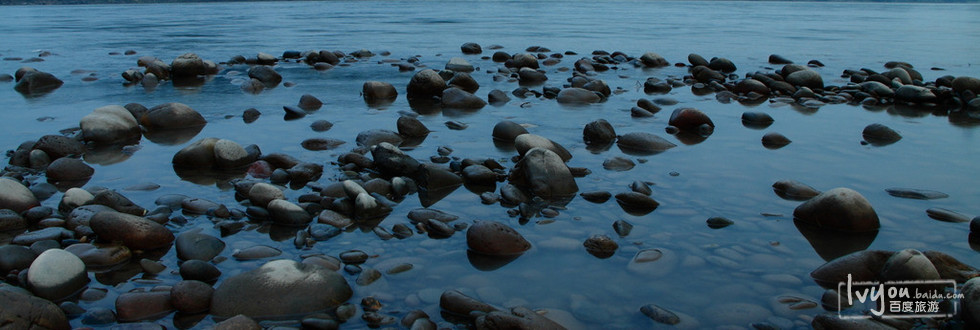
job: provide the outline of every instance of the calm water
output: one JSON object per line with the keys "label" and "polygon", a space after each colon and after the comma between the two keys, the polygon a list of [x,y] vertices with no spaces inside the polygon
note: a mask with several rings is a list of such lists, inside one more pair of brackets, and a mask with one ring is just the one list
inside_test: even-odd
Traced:
{"label": "calm water", "polygon": [[[926,113],[893,109],[871,111],[848,105],[826,105],[815,112],[769,102],[754,107],[718,103],[712,95],[698,96],[681,87],[665,96],[680,101],[652,118],[632,119],[628,111],[638,98],[655,98],[641,91],[646,77],[683,77],[686,68],[636,69],[628,65],[598,76],[623,92],[598,105],[570,109],[544,99],[520,99],[472,113],[444,112],[419,117],[434,133],[408,154],[424,161],[446,145],[460,158],[496,158],[509,167],[514,151],[495,147],[490,138],[493,124],[504,119],[532,125],[529,130],[566,146],[574,156],[569,165],[592,169],[590,176],[577,179],[581,191],[625,192],[633,180],[653,182],[653,196],[662,206],[646,216],[627,215],[613,201],[598,205],[576,198],[554,219],[536,218],[522,226],[499,205],[481,205],[477,194],[461,188],[431,207],[462,216],[460,221],[491,219],[509,223],[535,246],[514,262],[491,272],[476,270],[467,259],[463,233],[438,241],[418,234],[408,239],[382,241],[370,232],[351,231],[303,251],[264,227],[226,237],[222,278],[259,266],[262,262],[239,262],[229,257],[236,250],[262,243],[280,248],[286,259],[317,252],[332,255],[355,248],[377,256],[366,264],[383,270],[399,262],[411,262],[416,268],[364,287],[355,286],[354,303],[372,294],[386,304],[382,312],[399,317],[409,310],[422,309],[439,322],[438,295],[446,289],[458,289],[492,304],[545,309],[571,327],[642,328],[655,325],[638,310],[651,302],[682,314],[687,327],[704,327],[768,322],[785,327],[805,327],[822,308],[791,310],[776,300],[785,294],[818,301],[823,291],[807,275],[825,262],[794,226],[790,215],[799,202],[781,200],[771,190],[773,181],[795,179],[821,190],[849,186],[868,198],[881,218],[882,228],[869,248],[939,250],[977,267],[980,257],[967,243],[968,226],[929,219],[924,210],[940,206],[972,216],[980,214],[980,178],[975,174],[980,155],[980,126]],[[739,66],[738,74],[777,69],[766,61],[773,52],[802,63],[815,58],[828,66],[817,69],[829,85],[843,85],[843,69],[882,69],[887,60],[911,62],[929,82],[943,75],[980,76],[980,5],[741,2],[657,2],[633,1],[556,3],[546,2],[327,2],[0,7],[1,55],[27,59],[49,50],[43,62],[0,61],[0,72],[11,74],[24,64],[55,74],[67,82],[61,89],[41,98],[23,98],[10,83],[0,83],[0,145],[4,150],[78,124],[79,119],[99,106],[137,102],[149,107],[168,102],[185,102],[210,121],[197,138],[218,137],[260,146],[264,153],[280,152],[326,165],[321,184],[343,177],[329,162],[353,147],[355,134],[369,127],[394,130],[400,112],[411,111],[403,92],[411,76],[379,61],[417,56],[429,67],[441,69],[451,57],[461,56],[476,65],[481,97],[493,89],[513,90],[518,84],[491,80],[497,64],[458,51],[463,42],[494,44],[513,54],[533,45],[578,53],[547,69],[550,86],[560,86],[570,74],[557,70],[598,49],[635,55],[654,50],[672,62],[685,62],[688,53],[729,58]],[[320,73],[303,64],[283,63],[276,68],[295,87],[277,87],[257,95],[244,94],[233,81],[245,74],[246,66],[229,67],[202,86],[179,88],[164,84],[153,91],[123,86],[119,73],[136,66],[136,57],[150,54],[167,62],[188,51],[217,62],[239,55],[314,49],[388,51],[392,53]],[[232,207],[239,206],[227,184],[198,184],[180,179],[169,164],[173,154],[186,145],[159,145],[144,139],[130,158],[110,162],[88,159],[97,172],[88,185],[119,189],[148,181],[162,186],[156,191],[123,193],[145,208],[163,194],[178,193],[210,199]],[[663,131],[672,108],[694,106],[713,118],[716,132],[704,142],[645,157],[625,155],[617,148],[589,153],[581,139],[581,128],[593,119],[606,118],[621,133],[648,131],[678,142]],[[110,289],[108,298],[79,305],[112,307],[115,296],[132,288],[175,283],[180,276],[166,272],[156,277],[121,270],[114,274],[93,274],[93,287]],[[362,82],[372,80],[392,82],[402,95],[386,109],[370,109],[359,96]],[[626,267],[637,251],[649,248],[667,249],[672,259],[657,274],[633,272]],[[861,129],[870,123],[883,123],[905,136],[900,142],[884,147],[861,146]],[[292,105],[307,92],[325,101],[323,109],[301,120],[282,121],[282,105]],[[614,237],[621,247],[612,258],[598,259],[585,252],[581,242],[595,233]],[[883,190],[894,186],[944,191],[950,198],[927,201],[894,198]],[[769,113],[776,123],[763,131],[742,127],[740,113],[751,110]],[[306,151],[299,142],[318,135],[348,142],[333,151]],[[626,173],[603,170],[601,162],[616,155],[645,161]],[[380,226],[408,223],[405,214],[421,204],[411,195]],[[758,140],[770,131],[783,133],[794,142],[779,150],[764,149]],[[202,217],[172,229],[177,233],[200,227],[217,236],[211,222]],[[719,230],[708,229],[704,220],[715,215],[734,219],[736,225]],[[618,238],[611,225],[621,219],[636,226],[629,236]],[[247,108],[258,108],[264,115],[255,123],[245,125],[239,115]],[[323,118],[336,124],[325,133],[313,133],[308,124]],[[732,303],[754,305],[758,313],[726,314]],[[464,131],[449,130],[442,124],[451,119],[471,125]],[[178,269],[173,250],[161,260],[172,270]],[[292,202],[310,188],[286,191]],[[344,326],[367,327],[357,317]],[[173,315],[155,322],[173,327]],[[133,49],[138,56],[108,55]],[[43,203],[56,207],[60,193]],[[90,74],[100,78],[92,83],[80,80]]]}

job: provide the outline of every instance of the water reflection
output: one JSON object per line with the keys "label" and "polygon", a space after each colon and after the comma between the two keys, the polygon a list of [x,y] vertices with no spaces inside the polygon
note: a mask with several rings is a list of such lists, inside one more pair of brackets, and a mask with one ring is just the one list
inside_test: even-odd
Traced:
{"label": "water reflection", "polygon": [[500,256],[490,256],[467,250],[467,259],[474,268],[478,270],[487,272],[496,270],[512,262],[523,254]]}
{"label": "water reflection", "polygon": [[204,126],[198,126],[194,127],[189,127],[177,129],[167,129],[147,130],[143,133],[146,139],[154,143],[162,145],[177,145],[185,143],[192,139],[203,130]]}
{"label": "water reflection", "polygon": [[818,255],[826,262],[851,253],[867,249],[873,242],[878,234],[878,230],[867,232],[856,233],[839,231],[821,228],[795,219],[794,223],[799,232],[804,236]]}

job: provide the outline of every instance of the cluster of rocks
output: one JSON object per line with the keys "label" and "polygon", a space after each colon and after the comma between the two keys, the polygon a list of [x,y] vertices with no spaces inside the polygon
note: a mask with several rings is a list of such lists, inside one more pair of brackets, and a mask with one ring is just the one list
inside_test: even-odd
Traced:
{"label": "cluster of rocks", "polygon": [[132,69],[124,71],[121,75],[127,84],[139,84],[145,88],[151,90],[157,87],[161,81],[171,81],[176,85],[198,85],[204,83],[204,77],[217,74],[221,69],[217,63],[200,58],[197,54],[187,53],[177,57],[169,64],[153,56],[143,56],[137,59],[137,65],[144,70]]}
{"label": "cluster of rocks", "polygon": [[31,97],[43,95],[51,92],[62,86],[64,82],[51,73],[43,72],[30,67],[22,67],[15,72],[14,79],[16,83],[13,89],[26,96]]}

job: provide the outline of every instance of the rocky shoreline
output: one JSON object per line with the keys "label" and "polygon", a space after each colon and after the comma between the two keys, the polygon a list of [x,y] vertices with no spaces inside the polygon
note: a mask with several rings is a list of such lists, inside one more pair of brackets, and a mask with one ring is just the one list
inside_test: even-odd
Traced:
{"label": "rocky shoreline", "polygon": [[[514,54],[468,42],[439,70],[426,67],[418,57],[376,61],[400,72],[414,71],[401,96],[389,81],[363,81],[361,97],[370,107],[384,107],[404,96],[415,113],[404,112],[390,131],[373,124],[356,135],[354,147],[330,138],[309,138],[301,144],[306,151],[345,150],[336,159],[311,161],[234,142],[233,137],[197,137],[208,122],[198,111],[183,103],[110,105],[93,110],[72,129],[40,136],[11,150],[0,183],[0,229],[11,237],[0,249],[0,270],[5,276],[0,292],[0,320],[21,327],[68,328],[70,318],[90,327],[158,319],[177,312],[189,316],[191,326],[209,317],[220,328],[260,328],[259,322],[321,329],[338,328],[355,316],[370,326],[401,326],[414,329],[444,328],[457,324],[480,328],[562,328],[568,325],[523,306],[494,306],[452,289],[439,295],[440,316],[414,309],[397,318],[372,297],[352,302],[353,289],[414,268],[412,263],[402,263],[383,269],[362,266],[371,256],[355,247],[333,256],[315,252],[317,244],[356,229],[373,232],[380,240],[405,239],[419,234],[438,240],[465,232],[466,251],[473,266],[481,270],[499,269],[535,246],[508,222],[467,219],[431,207],[461,186],[478,193],[483,204],[501,204],[522,225],[534,218],[554,218],[576,197],[599,204],[614,200],[626,214],[643,217],[659,208],[648,183],[638,179],[623,191],[580,191],[579,181],[598,170],[626,171],[637,165],[632,159],[616,156],[603,161],[602,169],[567,165],[574,155],[565,146],[508,119],[494,123],[489,142],[515,150],[510,162],[476,156],[457,156],[449,145],[420,160],[406,153],[433,132],[416,116],[445,110],[474,112],[525,98],[573,108],[600,104],[626,91],[595,76],[622,66],[650,69],[672,66],[688,68],[685,77],[648,77],[641,86],[645,94],[628,113],[632,118],[648,118],[677,103],[662,95],[683,87],[698,95],[712,95],[718,102],[757,105],[767,102],[814,110],[828,104],[847,104],[869,108],[888,106],[944,115],[964,122],[980,123],[980,78],[945,76],[929,82],[909,63],[889,62],[883,71],[862,68],[841,73],[850,82],[841,86],[826,85],[813,60],[802,66],[775,54],[767,60],[779,70],[739,74],[733,61],[690,54],[686,63],[671,63],[653,51],[636,56],[600,50],[586,56],[534,46]],[[980,271],[941,252],[909,249],[896,252],[866,250],[881,226],[874,208],[860,192],[844,187],[822,192],[797,181],[775,181],[772,192],[782,199],[801,202],[792,215],[802,235],[812,242],[840,236],[843,243],[813,247],[828,263],[812,271],[811,279],[827,289],[821,305],[827,312],[811,319],[811,327],[905,327],[917,321],[836,319],[836,286],[852,273],[862,281],[884,281],[952,279],[964,287],[961,314],[937,323],[980,325]],[[279,72],[284,67],[328,71],[386,56],[362,49],[351,53],[323,50],[235,57],[219,64],[188,52],[167,63],[150,55],[139,57],[136,68],[121,73],[125,86],[151,91],[162,86],[200,86],[226,70],[240,70],[246,75],[233,81],[246,94],[256,95],[291,82]],[[119,157],[144,138],[156,144],[187,145],[172,156],[173,171],[184,180],[207,184],[222,182],[232,187],[238,204],[226,205],[202,198],[177,194],[161,194],[152,208],[137,205],[115,187],[85,186],[96,170],[87,164],[91,159]],[[642,157],[666,152],[678,146],[654,132],[619,132],[603,118],[582,125],[582,142],[590,150],[602,151],[617,146],[624,154]],[[260,242],[230,255],[237,260],[261,260],[261,266],[227,276],[221,262],[228,237],[257,224],[271,224],[285,233],[302,256],[294,260],[280,258],[284,251]],[[118,293],[112,308],[81,308],[79,301],[99,301],[107,289],[89,286],[94,271],[136,264],[130,278],[177,271],[182,280]],[[664,132],[686,146],[707,140],[717,127],[708,114],[691,106],[673,109]],[[27,99],[57,92],[65,83],[52,74],[25,67],[1,78]],[[677,256],[667,249],[642,249],[631,259],[628,270],[644,274],[654,273]],[[697,321],[655,303],[636,307],[635,313],[660,323],[697,326]],[[884,146],[901,141],[901,134],[883,124],[870,124],[860,133],[866,145]],[[318,111],[324,102],[309,93],[292,105],[283,106],[283,121],[296,120]],[[980,241],[980,219],[937,208],[926,210],[931,218],[947,222],[969,222],[970,241]],[[610,257],[621,247],[606,235],[593,235],[580,243],[590,255],[601,259]],[[407,213],[407,221],[379,226],[407,196],[418,196],[423,207]],[[766,129],[775,120],[764,112],[746,111],[740,116],[744,127]],[[475,74],[518,85],[513,91],[493,90],[483,95]],[[894,188],[887,192],[895,197],[921,199],[944,198],[941,192]],[[793,142],[785,135],[770,131],[760,141],[765,148],[778,149]],[[222,237],[182,227],[189,222],[211,222]],[[707,218],[707,227],[721,229],[738,222],[722,217]],[[173,250],[180,261],[179,270],[166,268],[160,258]],[[796,297],[784,302],[801,309],[817,308],[817,302]],[[624,221],[613,224],[616,234],[626,237],[634,225]],[[246,123],[266,114],[249,108],[240,115]],[[467,129],[470,124],[450,120],[444,124],[449,131]],[[334,125],[326,120],[313,123],[313,131],[327,131]],[[286,198],[289,190],[303,192],[297,199]]]}

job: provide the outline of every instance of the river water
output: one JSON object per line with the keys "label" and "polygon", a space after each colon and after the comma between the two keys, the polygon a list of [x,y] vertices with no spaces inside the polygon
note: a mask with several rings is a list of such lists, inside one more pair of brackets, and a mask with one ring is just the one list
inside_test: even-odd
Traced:
{"label": "river water", "polygon": [[[844,186],[859,191],[872,203],[883,224],[869,249],[898,250],[909,248],[942,251],[976,267],[980,258],[967,241],[968,225],[935,221],[924,210],[941,207],[971,216],[980,214],[980,178],[976,174],[980,141],[977,121],[900,108],[870,109],[844,104],[808,109],[771,102],[750,106],[717,102],[712,95],[697,95],[682,87],[662,96],[643,94],[646,77],[683,77],[687,68],[638,69],[626,64],[598,75],[620,92],[602,104],[568,109],[544,98],[517,99],[475,112],[428,112],[418,118],[435,132],[408,154],[425,161],[441,146],[450,146],[459,158],[494,158],[510,168],[513,149],[495,147],[490,137],[493,124],[504,119],[530,125],[529,130],[564,145],[574,156],[569,165],[588,168],[593,173],[576,181],[582,191],[624,192],[636,180],[650,182],[659,208],[643,217],[627,214],[613,201],[597,205],[576,197],[554,218],[537,217],[522,225],[500,205],[482,205],[478,194],[462,187],[431,207],[461,216],[461,221],[496,220],[512,225],[534,245],[529,252],[499,269],[483,272],[469,263],[463,232],[439,241],[422,235],[382,242],[373,232],[351,231],[299,251],[290,240],[256,226],[224,239],[228,245],[218,266],[227,276],[260,266],[263,261],[235,261],[231,253],[260,243],[284,250],[283,258],[360,249],[374,256],[366,265],[380,269],[406,261],[415,267],[365,287],[353,284],[355,275],[344,274],[354,288],[353,303],[374,295],[386,306],[381,311],[397,317],[420,308],[441,323],[437,296],[445,290],[457,289],[494,305],[544,309],[567,325],[588,328],[644,328],[656,325],[638,311],[642,305],[656,304],[680,314],[687,327],[740,326],[765,322],[782,327],[806,327],[821,307],[794,310],[778,301],[788,295],[818,302],[824,291],[808,275],[825,261],[791,221],[797,202],[779,199],[770,186],[780,179],[798,180],[821,190]],[[425,2],[327,1],[59,6],[10,6],[0,8],[0,74],[28,65],[57,75],[66,85],[48,95],[27,99],[13,90],[13,83],[0,83],[0,147],[9,151],[22,142],[77,126],[80,118],[102,105],[185,103],[203,114],[209,123],[192,141],[166,146],[144,139],[129,157],[89,161],[97,172],[87,185],[119,189],[148,182],[162,186],[154,191],[124,191],[131,200],[150,209],[158,196],[175,193],[204,198],[243,210],[227,183],[192,183],[175,174],[170,162],[175,152],[201,137],[219,137],[325,165],[322,185],[343,176],[331,160],[354,147],[354,136],[368,128],[394,129],[400,112],[412,112],[403,93],[413,72],[402,72],[381,61],[419,56],[420,62],[438,70],[452,57],[463,57],[475,65],[482,98],[492,89],[513,90],[518,84],[491,79],[499,63],[460,53],[460,44],[474,42],[514,54],[537,44],[558,53],[573,51],[558,66],[544,67],[551,79],[545,85],[560,87],[571,74],[558,71],[595,50],[620,51],[637,57],[652,50],[673,63],[685,62],[689,53],[730,58],[741,74],[779,69],[766,61],[772,53],[803,63],[817,59],[827,66],[818,69],[827,85],[845,85],[842,70],[866,68],[882,71],[887,60],[911,62],[928,82],[945,75],[980,77],[980,4],[888,4],[860,3],[607,1],[561,3],[538,1]],[[124,85],[120,73],[136,66],[137,56],[153,55],[167,62],[188,51],[219,63],[237,55],[318,50],[391,52],[319,73],[302,63],[281,63],[276,68],[293,87],[280,86],[255,95],[243,93],[237,84],[248,67],[231,66],[198,87],[172,87],[168,82],[151,91]],[[580,138],[583,125],[600,117],[611,122],[619,133],[646,131],[664,136],[680,146],[660,154],[634,157],[615,148],[591,153]],[[672,108],[695,107],[710,115],[716,126],[714,134],[701,143],[684,144],[663,132]],[[132,288],[174,284],[180,276],[167,271],[157,276],[122,272],[124,279],[93,274],[90,286],[110,291],[103,300],[78,303],[83,307],[112,307],[115,296]],[[369,108],[358,95],[363,81],[390,81],[401,93],[396,102],[382,109]],[[861,129],[871,123],[883,123],[904,135],[900,142],[880,148],[862,144]],[[300,120],[282,121],[282,105],[293,105],[305,93],[323,100],[324,108]],[[631,119],[629,110],[639,98],[669,97],[679,102],[651,118]],[[602,260],[587,254],[581,243],[594,233],[610,236],[621,246],[612,257]],[[628,266],[635,253],[652,247],[666,252],[662,268],[639,271]],[[884,190],[895,187],[938,190],[950,197],[925,201],[891,197]],[[743,111],[766,111],[776,122],[764,131],[743,127],[739,119]],[[422,205],[410,195],[379,226],[408,223],[405,213]],[[326,137],[347,142],[332,151],[308,151],[299,142],[312,137]],[[758,140],[767,132],[781,132],[794,142],[778,150],[765,149]],[[602,162],[617,155],[639,161],[635,168],[624,172],[604,171]],[[219,235],[205,216],[171,227],[177,233],[196,228]],[[705,219],[718,216],[735,220],[734,225],[716,231],[705,226]],[[618,237],[611,224],[622,219],[635,226],[629,236]],[[199,319],[168,316],[153,321],[170,327]],[[323,118],[335,124],[328,132],[314,133],[308,125]],[[258,121],[246,125],[240,115],[249,107],[264,113]],[[160,260],[173,271],[178,267],[173,249]],[[449,120],[467,123],[467,130],[449,130],[443,123]],[[285,192],[290,201],[312,190],[301,188]],[[29,59],[49,51],[41,62],[25,63],[11,58]],[[344,326],[368,327],[357,317]],[[60,193],[42,203],[56,207]],[[137,55],[110,55],[134,49]],[[198,327],[215,322],[204,316]]]}

